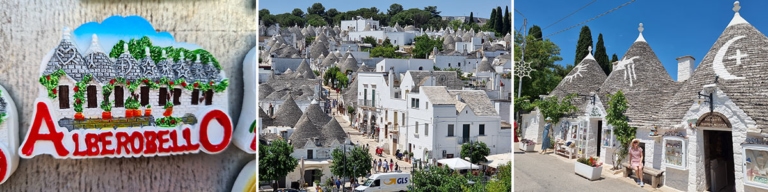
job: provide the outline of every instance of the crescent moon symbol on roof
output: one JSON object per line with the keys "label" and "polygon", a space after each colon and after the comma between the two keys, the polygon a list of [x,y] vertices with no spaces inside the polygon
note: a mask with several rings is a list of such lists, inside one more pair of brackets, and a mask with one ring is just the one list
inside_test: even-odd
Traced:
{"label": "crescent moon symbol on roof", "polygon": [[731,39],[724,44],[717,52],[713,61],[713,67],[715,74],[721,78],[726,79],[745,79],[745,77],[740,77],[730,74],[725,67],[722,61],[730,46],[736,41],[745,37],[746,36],[738,36]]}

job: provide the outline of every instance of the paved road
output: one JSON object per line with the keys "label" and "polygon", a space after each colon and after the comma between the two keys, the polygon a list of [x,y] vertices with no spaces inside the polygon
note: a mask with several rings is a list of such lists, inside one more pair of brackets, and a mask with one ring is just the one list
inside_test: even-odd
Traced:
{"label": "paved road", "polygon": [[607,191],[611,192],[618,191],[624,192],[637,191],[646,191],[651,188],[645,185],[645,190],[638,185],[618,179],[603,176],[601,180],[590,181],[574,173],[574,165],[559,157],[552,155],[542,155],[535,153],[514,154],[514,191]]}

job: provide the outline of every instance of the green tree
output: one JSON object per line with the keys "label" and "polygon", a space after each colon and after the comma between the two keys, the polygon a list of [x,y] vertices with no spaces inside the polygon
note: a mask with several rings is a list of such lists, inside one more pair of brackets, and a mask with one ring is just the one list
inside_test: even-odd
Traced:
{"label": "green tree", "polygon": [[461,26],[462,28],[463,22],[459,20],[453,20],[449,22],[449,26],[454,30],[458,30]]}
{"label": "green tree", "polygon": [[600,33],[598,37],[598,38],[595,49],[595,53],[594,57],[597,62],[603,70],[607,76],[608,75],[609,75],[612,69],[612,65],[609,60],[608,56],[606,52],[606,48],[604,45],[603,37],[601,33]]}
{"label": "green tree", "polygon": [[362,41],[364,43],[370,44],[374,47],[378,46],[377,45],[377,39],[375,37],[369,36],[367,36],[363,38]]}
{"label": "green tree", "polygon": [[431,166],[427,169],[419,169],[413,170],[412,175],[411,181],[414,187],[411,191],[416,192],[453,192],[467,184],[467,180],[464,176],[457,173],[446,166],[439,167],[435,166]]}
{"label": "green tree", "polygon": [[333,8],[330,8],[325,14],[326,22],[330,24],[334,24],[334,18],[340,13],[337,9]]}
{"label": "green tree", "polygon": [[428,7],[424,7],[424,11],[425,11],[429,12],[432,18],[438,18],[442,17],[440,15],[441,11],[437,11],[437,6],[426,6]]}
{"label": "green tree", "polygon": [[433,39],[428,36],[425,33],[424,35],[416,37],[414,40],[415,47],[413,50],[413,57],[418,58],[426,58],[427,56],[433,49],[436,46],[439,51],[443,50],[442,46],[443,44],[443,40],[444,39],[440,38]]}
{"label": "green tree", "polygon": [[455,71],[457,75],[457,79],[458,78],[461,80],[469,80],[469,78],[464,76],[464,74],[462,70],[460,69],[462,68],[455,68],[452,67],[448,68],[442,70],[444,71]]}
{"label": "green tree", "polygon": [[259,10],[259,15],[260,19],[262,17],[266,17],[264,16],[270,15],[270,11],[267,9],[263,9]]}
{"label": "green tree", "polygon": [[476,164],[487,161],[486,156],[490,155],[490,150],[487,145],[483,142],[479,141],[473,141],[475,142],[470,142],[462,144],[461,146],[460,157],[463,159],[468,157],[469,158],[471,163]]}
{"label": "green tree", "polygon": [[609,98],[608,107],[606,110],[606,117],[607,123],[613,126],[615,136],[620,145],[618,151],[619,151],[617,164],[623,162],[628,153],[628,147],[630,143],[635,137],[637,129],[636,127],[630,127],[628,123],[628,117],[624,114],[628,108],[627,101],[622,91],[620,90],[613,95],[609,94],[608,96]]}
{"label": "green tree", "polygon": [[332,158],[332,163],[330,167],[332,173],[335,175],[348,178],[354,178],[363,177],[367,175],[372,168],[372,163],[373,159],[368,151],[358,146],[353,146],[346,154],[342,149],[338,148],[334,149],[331,154]]}
{"label": "green tree", "polygon": [[494,23],[494,28],[497,33],[501,33],[503,32],[504,22],[502,16],[502,11],[500,6],[497,6],[496,11],[497,12],[496,17]]}
{"label": "green tree", "polygon": [[515,111],[526,112],[532,111],[535,107],[534,103],[532,102],[528,96],[516,97],[516,95],[513,96],[515,96],[514,101],[514,105]]}
{"label": "green tree", "polygon": [[611,63],[612,66],[613,62],[619,61],[619,60],[618,56],[614,53],[612,56]]}
{"label": "green tree", "polygon": [[571,114],[575,112],[579,109],[571,103],[572,99],[577,96],[575,93],[568,95],[561,99],[559,99],[556,96],[548,97],[545,99],[536,101],[536,105],[539,109],[541,113],[544,118],[551,118],[553,124],[557,124],[561,118]]}
{"label": "green tree", "polygon": [[397,14],[390,19],[389,23],[398,23],[401,25],[413,25],[418,28],[427,23],[432,17],[430,12],[422,10],[416,8],[412,8],[401,12]]}
{"label": "green tree", "polygon": [[384,38],[386,39],[382,42],[381,46],[387,47],[391,47],[393,46],[390,39],[388,38]]}
{"label": "green tree", "polygon": [[493,180],[491,180],[486,186],[486,191],[502,192],[507,191],[507,192],[511,191],[511,179],[512,181],[511,174],[512,171],[511,168],[512,167],[511,162],[504,165],[499,166],[497,174],[495,175]]}
{"label": "green tree", "polygon": [[303,26],[305,22],[304,19],[298,16],[294,15],[290,13],[285,13],[274,16],[276,19],[276,23],[279,23],[279,25],[284,27],[297,25],[299,26]]}
{"label": "green tree", "polygon": [[496,16],[496,9],[494,9],[496,8],[492,9],[491,15],[485,25],[489,26],[493,26],[490,28],[494,28],[492,27],[496,25],[493,23],[497,20],[495,20]]}
{"label": "green tree", "polygon": [[471,24],[475,23],[473,13],[474,12],[470,12],[469,20],[468,20],[467,24]]}
{"label": "green tree", "polygon": [[393,3],[389,8],[387,11],[387,13],[389,16],[393,16],[397,14],[398,13],[403,11],[403,6],[399,4],[395,3]]}
{"label": "green tree", "polygon": [[502,36],[510,32],[511,30],[511,18],[509,10],[507,5],[505,11],[504,21],[503,32],[499,35]]}
{"label": "green tree", "polygon": [[[533,25],[529,30],[528,34],[535,37],[536,40],[542,40],[542,29],[537,25]],[[504,32],[500,32],[498,33],[502,33]]]}
{"label": "green tree", "polygon": [[337,72],[336,75],[336,80],[338,80],[338,85],[335,86],[341,88],[346,88],[348,84],[348,78],[346,74],[347,73],[341,72]]}
{"label": "green tree", "polygon": [[576,64],[580,63],[580,62],[589,52],[588,47],[592,46],[593,44],[591,33],[591,31],[588,26],[584,25],[581,29],[576,49],[576,55],[575,59],[573,63]]}
{"label": "green tree", "polygon": [[335,88],[335,84],[334,86],[333,83],[336,79],[336,75],[340,70],[341,69],[335,66],[326,70],[323,76],[324,84],[329,85],[331,85],[331,87]]}
{"label": "green tree", "polygon": [[379,46],[372,49],[371,50],[370,57],[375,58],[375,57],[392,58],[399,58],[399,56],[396,52],[395,48],[391,46]]}
{"label": "green tree", "polygon": [[[324,18],[320,16],[315,14],[311,14],[306,17],[307,21],[307,24],[314,26],[324,26],[328,25],[328,24]],[[308,43],[307,45],[309,45]]]}
{"label": "green tree", "polygon": [[314,14],[322,16],[325,16],[325,7],[320,3],[314,3],[312,6],[307,8],[307,14]]}
{"label": "green tree", "polygon": [[[560,48],[548,39],[542,40],[536,40],[535,37],[529,35],[526,41],[525,62],[529,64],[533,70],[530,74],[530,77],[522,78],[522,95],[534,99],[538,99],[540,95],[546,95],[559,84],[563,76],[559,75],[553,69],[560,65],[554,63],[563,59],[559,56]],[[521,45],[524,37],[519,33],[515,33],[514,56],[514,61],[519,62],[522,55]],[[520,78],[515,75],[512,90],[517,92]]]}
{"label": "green tree", "polygon": [[259,145],[259,165],[271,165],[269,166],[259,166],[259,180],[266,181],[270,181],[274,183],[278,179],[283,178],[289,173],[295,170],[295,169],[298,164],[298,160],[292,157],[293,147],[283,140],[281,139],[272,141],[270,145]]}
{"label": "green tree", "polygon": [[294,10],[293,8],[292,15],[299,17],[304,17],[304,13],[301,9],[297,8],[295,8]]}

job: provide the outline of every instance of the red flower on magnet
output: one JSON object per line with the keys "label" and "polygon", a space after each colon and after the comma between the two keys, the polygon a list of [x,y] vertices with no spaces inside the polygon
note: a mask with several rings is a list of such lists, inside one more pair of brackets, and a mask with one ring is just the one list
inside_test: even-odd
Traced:
{"label": "red flower on magnet", "polygon": [[78,92],[79,88],[80,87],[76,86],[72,89],[76,92]]}
{"label": "red flower on magnet", "polygon": [[115,79],[111,79],[113,80],[110,80],[110,84],[112,85],[115,84],[116,80]]}
{"label": "red flower on magnet", "polygon": [[55,94],[57,94],[57,90],[55,87],[53,90],[52,88],[52,93]]}
{"label": "red flower on magnet", "polygon": [[50,80],[51,78],[51,76],[49,75],[45,77],[47,78],[45,79]]}
{"label": "red flower on magnet", "polygon": [[149,80],[147,79],[143,79],[143,82],[146,84],[150,83],[149,82]]}
{"label": "red flower on magnet", "polygon": [[126,85],[130,85],[130,81],[128,80],[126,80]]}
{"label": "red flower on magnet", "polygon": [[76,99],[76,103],[80,104],[81,103],[81,99]]}
{"label": "red flower on magnet", "polygon": [[174,82],[172,81],[169,82],[170,85],[174,85]]}
{"label": "red flower on magnet", "polygon": [[210,84],[208,85],[213,86],[214,84],[214,82],[212,81],[208,83]]}
{"label": "red flower on magnet", "polygon": [[176,124],[176,122],[173,118],[171,121],[171,124]]}
{"label": "red flower on magnet", "polygon": [[186,82],[183,82],[181,83],[182,87],[186,87],[187,86]]}
{"label": "red flower on magnet", "polygon": [[196,88],[198,87],[198,83],[196,82],[192,85]]}

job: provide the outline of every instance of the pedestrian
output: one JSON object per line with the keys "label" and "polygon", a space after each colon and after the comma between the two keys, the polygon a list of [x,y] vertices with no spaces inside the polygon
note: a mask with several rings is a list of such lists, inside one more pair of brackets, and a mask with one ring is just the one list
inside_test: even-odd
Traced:
{"label": "pedestrian", "polygon": [[395,171],[399,171],[399,166],[396,162],[395,167]]}
{"label": "pedestrian", "polygon": [[390,165],[389,163],[390,167],[390,170],[394,170],[393,167],[394,169],[394,164],[392,159],[390,159]]}
{"label": "pedestrian", "polygon": [[381,169],[382,163],[380,158],[378,162],[377,170],[381,171]]}
{"label": "pedestrian", "polygon": [[548,117],[545,119],[546,123],[542,134],[543,140],[540,154],[545,154],[547,150],[550,146],[550,137],[549,137],[551,126],[552,128],[551,123],[552,119],[549,117]]}
{"label": "pedestrian", "polygon": [[643,157],[643,149],[639,147],[638,148],[639,140],[637,139],[633,139],[631,143],[631,145],[628,151],[629,151],[629,155],[630,159],[629,158],[631,169],[635,170],[635,175],[636,175],[639,181],[637,182],[642,188],[644,184],[642,180],[643,176],[643,163],[642,165]]}
{"label": "pedestrian", "polygon": [[389,171],[389,168],[388,163],[385,159],[384,164],[385,165],[383,165],[385,169],[385,173]]}
{"label": "pedestrian", "polygon": [[336,183],[336,188],[339,189],[341,189],[341,183],[340,178],[341,177],[337,178],[336,182],[335,185]]}

